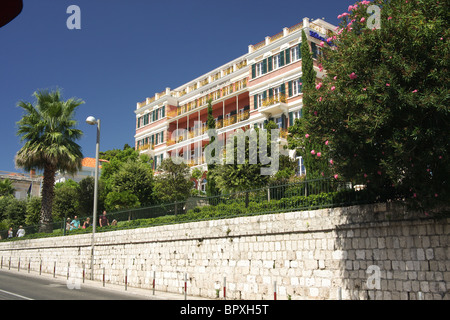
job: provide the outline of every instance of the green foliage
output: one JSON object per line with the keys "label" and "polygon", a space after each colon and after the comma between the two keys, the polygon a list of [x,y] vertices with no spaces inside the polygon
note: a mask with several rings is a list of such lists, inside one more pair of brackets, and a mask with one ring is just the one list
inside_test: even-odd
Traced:
{"label": "green foliage", "polygon": [[[386,190],[391,190],[395,198],[404,199],[425,211],[434,206],[448,203],[450,196],[450,173],[448,128],[450,127],[449,88],[448,65],[450,60],[448,40],[450,35],[449,22],[449,3],[428,0],[388,1],[376,0],[372,3],[381,7],[381,28],[372,30],[367,27],[367,4],[360,3],[343,17],[334,42],[337,48],[325,44],[323,57],[319,61],[328,74],[316,87],[303,88],[304,95],[310,102],[304,120],[299,128],[293,129],[293,144],[300,145],[308,142],[328,161],[330,172],[356,184],[365,184],[369,188],[381,194]],[[305,140],[305,134],[309,134],[309,141]]]}
{"label": "green foliage", "polygon": [[154,203],[153,196],[153,171],[150,164],[139,161],[128,161],[123,163],[119,170],[112,175],[110,179],[110,184],[112,191],[120,193],[125,192],[129,192],[134,195],[135,195],[139,203],[143,205],[149,205]]}
{"label": "green foliage", "polygon": [[174,163],[171,158],[164,159],[159,167],[161,173],[154,178],[155,182],[154,187],[154,197],[161,203],[166,203],[182,201],[186,200],[189,196],[192,185],[190,178],[189,168],[187,164],[183,162],[179,164]]}
{"label": "green foliage", "polygon": [[62,183],[57,187],[55,189],[52,215],[57,221],[62,219],[66,217],[72,217],[78,214],[79,206],[79,185],[71,180],[67,180],[67,182]]}
{"label": "green foliage", "polygon": [[106,210],[111,211],[115,211],[128,208],[136,208],[140,206],[140,203],[138,197],[130,191],[113,192],[114,191],[107,194],[105,201],[105,206]]}
{"label": "green foliage", "polygon": [[41,90],[33,94],[36,99],[35,105],[29,102],[19,101],[18,106],[24,110],[23,116],[17,123],[18,128],[17,133],[25,144],[17,153],[15,160],[17,166],[23,168],[28,171],[34,169],[43,169],[43,176],[41,218],[41,231],[50,231],[52,220],[52,206],[53,202],[55,174],[57,170],[74,174],[81,168],[81,161],[83,157],[80,146],[76,142],[82,135],[82,131],[76,128],[77,122],[74,118],[76,110],[84,101],[72,98],[63,102],[60,90],[51,91]]}
{"label": "green foliage", "polygon": [[36,225],[39,223],[40,215],[42,197],[31,197],[28,201],[26,207],[26,215],[25,224],[28,225]]}
{"label": "green foliage", "polygon": [[8,179],[1,180],[0,183],[0,197],[3,196],[9,196],[14,195],[14,192],[15,190],[10,179],[6,178]]}

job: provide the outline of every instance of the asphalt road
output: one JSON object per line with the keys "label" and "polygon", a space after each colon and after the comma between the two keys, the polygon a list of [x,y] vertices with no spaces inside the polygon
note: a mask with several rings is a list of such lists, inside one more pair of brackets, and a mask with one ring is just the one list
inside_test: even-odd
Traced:
{"label": "asphalt road", "polygon": [[32,276],[28,275],[26,271],[21,272],[0,270],[0,300],[139,300],[152,299],[148,296],[142,296],[125,292],[121,292],[110,290],[103,288],[98,288],[82,284],[68,283],[66,279],[60,278],[55,279],[47,277]]}

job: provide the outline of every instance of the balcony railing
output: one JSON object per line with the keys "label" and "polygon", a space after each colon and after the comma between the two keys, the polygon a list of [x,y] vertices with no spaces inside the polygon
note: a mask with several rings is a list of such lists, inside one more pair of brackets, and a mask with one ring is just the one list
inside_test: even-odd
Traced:
{"label": "balcony railing", "polygon": [[270,106],[275,104],[278,103],[286,103],[286,97],[284,94],[280,94],[278,95],[272,96],[262,100],[262,107]]}

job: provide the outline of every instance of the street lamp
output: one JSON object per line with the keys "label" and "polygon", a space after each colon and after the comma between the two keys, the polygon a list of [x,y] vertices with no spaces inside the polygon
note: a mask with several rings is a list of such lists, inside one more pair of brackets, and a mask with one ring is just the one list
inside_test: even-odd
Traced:
{"label": "street lamp", "polygon": [[100,119],[96,119],[92,115],[86,118],[86,123],[93,125],[97,125],[96,151],[95,170],[94,194],[93,213],[93,229],[92,233],[91,256],[91,280],[93,280],[93,272],[94,250],[94,240],[96,229],[97,212],[98,194],[98,182],[99,160],[99,155],[100,133]]}

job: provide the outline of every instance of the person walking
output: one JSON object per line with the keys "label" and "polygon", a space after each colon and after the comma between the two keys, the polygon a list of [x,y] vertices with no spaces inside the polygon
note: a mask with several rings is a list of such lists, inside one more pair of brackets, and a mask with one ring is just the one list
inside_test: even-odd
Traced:
{"label": "person walking", "polygon": [[72,228],[74,229],[78,229],[80,226],[80,221],[79,221],[77,216],[74,216],[74,218],[71,223]]}
{"label": "person walking", "polygon": [[25,231],[21,225],[20,225],[16,235],[17,237],[21,237],[25,236]]}

